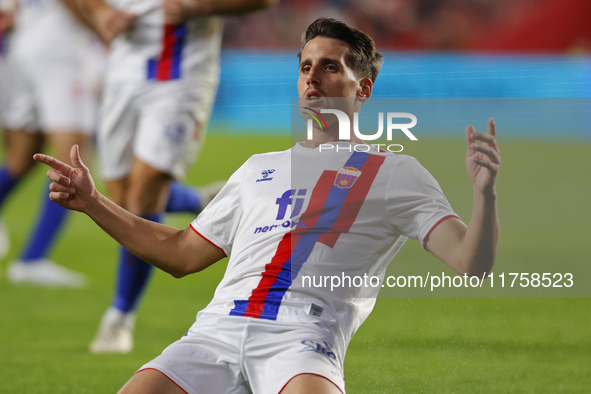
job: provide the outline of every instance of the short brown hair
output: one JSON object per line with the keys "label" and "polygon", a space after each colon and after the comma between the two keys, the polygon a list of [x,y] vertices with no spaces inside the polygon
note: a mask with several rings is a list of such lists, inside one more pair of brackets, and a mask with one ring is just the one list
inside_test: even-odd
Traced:
{"label": "short brown hair", "polygon": [[301,61],[302,52],[306,44],[311,40],[319,36],[338,39],[348,44],[351,50],[348,59],[352,63],[352,68],[356,76],[360,78],[370,78],[374,83],[377,77],[383,61],[383,56],[378,52],[372,39],[365,33],[333,18],[322,17],[317,19],[311,24],[308,27],[301,37],[302,46],[298,54],[298,59]]}

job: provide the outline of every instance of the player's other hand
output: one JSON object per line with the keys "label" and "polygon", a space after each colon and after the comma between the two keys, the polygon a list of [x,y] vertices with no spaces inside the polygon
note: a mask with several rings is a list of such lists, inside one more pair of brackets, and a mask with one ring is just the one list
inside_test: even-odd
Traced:
{"label": "player's other hand", "polygon": [[73,165],[69,165],[60,161],[53,157],[38,153],[33,156],[34,160],[52,167],[47,172],[47,177],[51,180],[49,198],[58,204],[68,209],[85,212],[89,202],[96,197],[96,188],[88,167],[82,162],[78,145],[73,145],[70,152],[70,159]]}
{"label": "player's other hand", "polygon": [[183,23],[195,17],[206,15],[207,13],[203,6],[202,2],[198,0],[163,0],[163,9],[165,17],[165,23],[174,25]]}
{"label": "player's other hand", "polygon": [[11,30],[13,28],[14,22],[14,16],[12,13],[4,12],[0,11],[0,33],[6,32]]}
{"label": "player's other hand", "polygon": [[496,126],[492,117],[488,121],[488,128],[486,133],[479,132],[475,132],[474,127],[470,125],[466,127],[466,139],[467,143],[466,158],[466,168],[476,190],[485,193],[494,193],[496,178],[500,167],[501,161],[500,151],[496,139]]}
{"label": "player's other hand", "polygon": [[240,15],[270,7],[278,1],[276,0],[250,0],[232,1],[210,0],[162,0],[164,15],[165,13],[165,23],[170,24],[181,24],[193,18],[211,15]]}
{"label": "player's other hand", "polygon": [[120,11],[106,4],[103,4],[93,10],[93,18],[96,31],[99,36],[106,44],[110,44],[116,37],[128,29],[136,16],[132,14]]}

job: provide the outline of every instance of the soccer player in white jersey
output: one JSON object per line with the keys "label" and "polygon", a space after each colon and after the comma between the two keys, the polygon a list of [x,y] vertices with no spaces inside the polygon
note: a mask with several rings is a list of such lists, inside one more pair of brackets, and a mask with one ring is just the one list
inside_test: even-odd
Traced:
{"label": "soccer player in white jersey", "polygon": [[[183,179],[190,164],[194,162],[204,138],[219,79],[219,57],[222,35],[222,15],[244,13],[270,6],[274,0],[85,0],[99,34],[111,44],[105,80],[101,125],[98,137],[98,146],[103,176],[110,196],[114,201],[134,214],[155,222],[161,222],[163,212],[167,211],[167,198],[170,193],[193,193],[172,179]],[[90,350],[95,353],[116,352],[125,353],[132,349],[135,313],[153,267],[123,248],[120,252],[117,283],[112,303],[104,315],[95,338],[90,345]],[[204,191],[197,205],[203,206],[222,186],[214,183]],[[173,199],[173,203],[183,205],[190,198]]]}
{"label": "soccer player in white jersey", "polygon": [[9,99],[8,93],[10,88],[10,79],[9,70],[7,62],[7,53],[9,32],[12,28],[13,22],[13,11],[11,6],[5,0],[0,0],[0,129],[2,125]]}
{"label": "soccer player in white jersey", "polygon": [[[11,80],[7,58],[8,36],[13,24],[13,5],[5,0],[1,0],[0,3],[0,130],[3,126],[3,121],[9,101],[10,82]],[[10,243],[7,230],[4,225],[4,223],[0,218],[0,258],[5,257],[8,252]]]}
{"label": "soccer player in white jersey", "polygon": [[[308,289],[296,283],[302,275],[380,275],[408,237],[415,238],[429,251],[459,273],[481,276],[491,271],[495,261],[499,234],[495,184],[500,161],[494,121],[489,120],[487,133],[476,132],[472,126],[466,127],[466,167],[473,184],[473,214],[468,226],[455,215],[436,181],[417,161],[409,156],[380,152],[357,140],[339,140],[338,127],[314,128],[313,138],[286,151],[255,155],[234,173],[224,188],[186,230],[179,230],[146,221],[126,212],[97,192],[89,172],[82,162],[77,147],[72,148],[70,166],[42,154],[34,158],[50,166],[50,199],[65,207],[84,212],[117,241],[152,264],[176,277],[198,272],[229,254],[228,268],[210,304],[200,312],[187,334],[141,368],[122,389],[121,393],[344,393],[343,360],[350,339],[376,303],[355,287],[334,292],[321,288]],[[382,60],[369,36],[338,21],[322,17],[307,27],[300,56],[298,91],[307,106],[320,106],[332,97],[351,97],[350,117],[370,95]],[[320,152],[321,143],[337,145],[343,149]]]}
{"label": "soccer player in white jersey", "polygon": [[[93,88],[89,82],[88,64],[89,44],[93,38],[89,30],[83,26],[83,20],[74,0],[24,0],[16,2],[16,11],[10,45],[7,57],[10,69],[10,81],[9,98],[3,119],[7,156],[0,169],[0,203],[1,205],[35,164],[31,155],[48,142],[59,157],[67,158],[71,144],[89,145],[93,122],[94,103]],[[84,276],[56,264],[47,258],[52,243],[67,215],[67,210],[57,207],[43,195],[42,208],[35,230],[17,261],[8,266],[7,278],[14,283],[25,283],[49,286],[68,286],[79,287],[84,284]]]}

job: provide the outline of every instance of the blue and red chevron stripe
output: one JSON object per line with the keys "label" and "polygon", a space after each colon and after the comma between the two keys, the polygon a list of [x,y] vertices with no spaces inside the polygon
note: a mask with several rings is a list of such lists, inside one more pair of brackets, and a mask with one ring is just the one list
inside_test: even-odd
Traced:
{"label": "blue and red chevron stripe", "polygon": [[178,79],[181,77],[181,65],[183,58],[183,50],[188,29],[186,24],[173,25],[171,24],[164,24],[164,33],[161,53],[159,58],[153,58],[148,60],[147,69],[147,79],[163,81]]}
{"label": "blue and red chevron stripe", "polygon": [[271,262],[267,264],[258,285],[252,292],[248,300],[236,300],[234,309],[230,310],[230,315],[276,320],[280,305],[284,295],[308,258],[317,242],[333,247],[341,234],[349,231],[357,216],[379,169],[384,161],[384,157],[355,151],[344,166],[360,169],[362,174],[356,184],[350,189],[341,189],[334,185],[336,171],[324,171],[314,189],[307,210],[302,215],[296,229],[284,235]]}

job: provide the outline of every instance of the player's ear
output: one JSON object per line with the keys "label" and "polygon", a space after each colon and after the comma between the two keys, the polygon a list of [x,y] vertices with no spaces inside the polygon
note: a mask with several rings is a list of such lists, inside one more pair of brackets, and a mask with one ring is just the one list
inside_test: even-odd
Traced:
{"label": "player's ear", "polygon": [[370,98],[372,94],[373,87],[373,83],[370,78],[365,77],[367,78],[362,78],[359,82],[358,99],[364,101]]}

